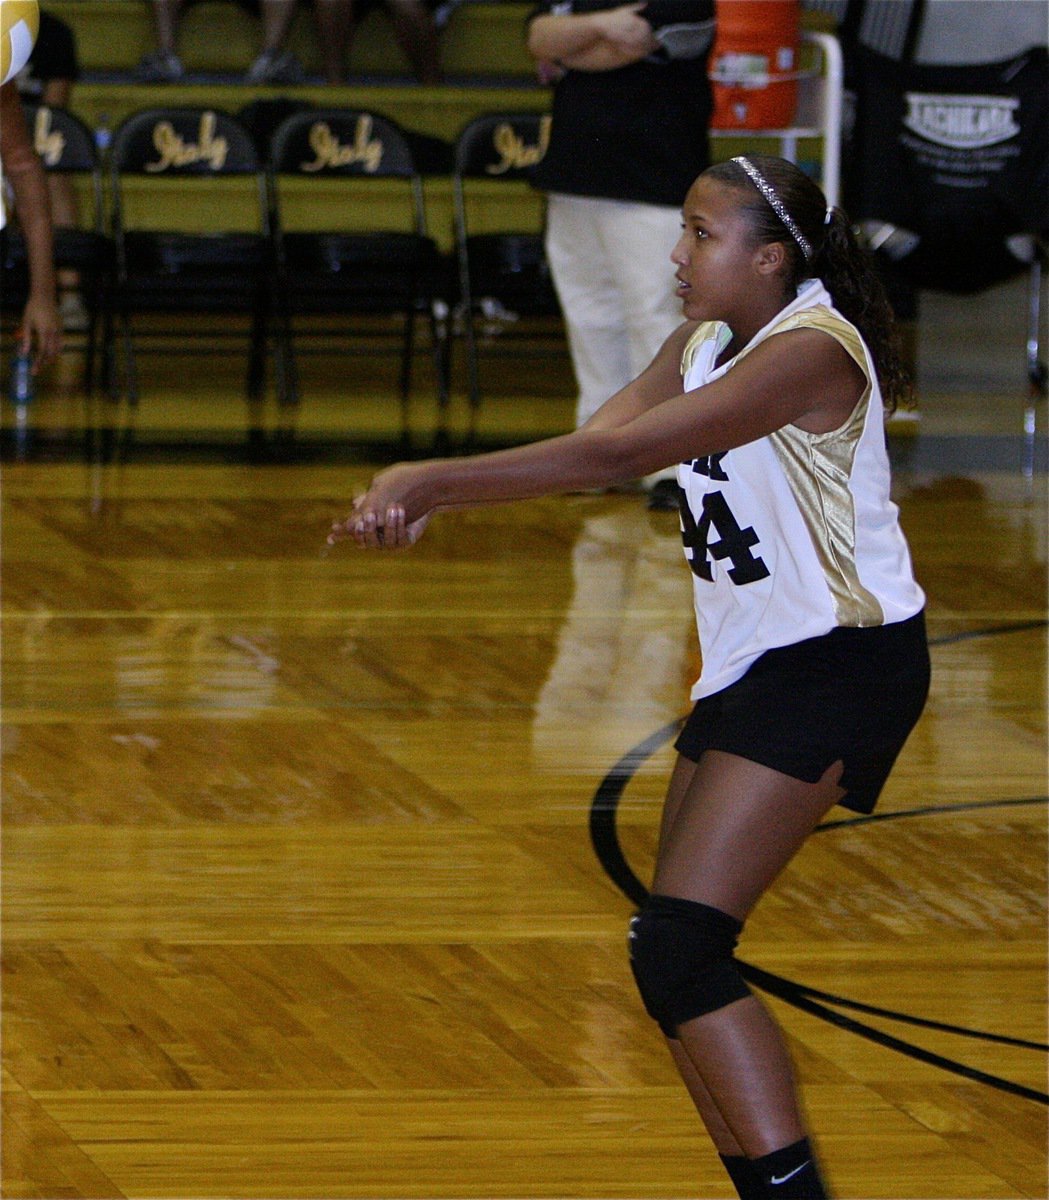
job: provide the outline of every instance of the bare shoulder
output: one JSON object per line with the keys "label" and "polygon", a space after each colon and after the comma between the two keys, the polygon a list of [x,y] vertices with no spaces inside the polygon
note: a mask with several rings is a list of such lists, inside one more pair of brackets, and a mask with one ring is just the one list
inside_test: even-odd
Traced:
{"label": "bare shoulder", "polygon": [[740,362],[737,369],[748,378],[760,373],[766,376],[768,385],[788,391],[795,397],[796,412],[791,422],[812,433],[827,432],[839,427],[849,416],[869,385],[868,375],[851,352],[837,338],[823,329],[802,327],[782,332],[766,339]]}
{"label": "bare shoulder", "polygon": [[699,327],[707,322],[696,320],[684,320],[667,339],[667,343],[678,347],[679,353],[683,351],[688,342]]}

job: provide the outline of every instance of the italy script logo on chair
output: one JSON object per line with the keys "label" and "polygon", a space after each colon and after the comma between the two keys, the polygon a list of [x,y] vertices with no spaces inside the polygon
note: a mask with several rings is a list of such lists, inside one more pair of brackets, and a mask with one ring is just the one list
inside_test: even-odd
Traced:
{"label": "italy script logo on chair", "polygon": [[373,119],[369,114],[363,114],[356,120],[354,138],[351,143],[342,143],[326,122],[318,122],[309,129],[308,142],[316,156],[313,161],[300,163],[301,170],[311,172],[348,166],[359,163],[365,172],[375,173],[382,163],[384,148],[382,140],[372,137]]}
{"label": "italy script logo on chair", "polygon": [[500,157],[500,161],[486,166],[486,172],[491,175],[499,175],[511,171],[523,170],[538,164],[544,157],[549,144],[551,118],[545,115],[539,123],[538,139],[536,143],[530,145],[509,122],[498,125],[493,132],[493,147]]}
{"label": "italy script logo on chair", "polygon": [[213,112],[207,111],[200,116],[198,141],[186,140],[169,120],[158,121],[153,130],[153,144],[160,156],[159,161],[145,165],[145,172],[160,173],[170,169],[189,166],[201,162],[208,163],[213,170],[221,170],[225,164],[229,148],[226,138],[215,135],[217,120]]}
{"label": "italy script logo on chair", "polygon": [[33,125],[33,134],[34,148],[47,167],[55,167],[61,162],[67,141],[61,131],[53,128],[51,110],[44,106],[37,110]]}

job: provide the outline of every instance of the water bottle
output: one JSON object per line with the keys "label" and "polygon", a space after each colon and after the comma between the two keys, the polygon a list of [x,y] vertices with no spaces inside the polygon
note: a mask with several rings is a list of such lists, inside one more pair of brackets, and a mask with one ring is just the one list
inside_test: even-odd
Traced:
{"label": "water bottle", "polygon": [[35,382],[32,370],[32,358],[30,353],[19,346],[12,361],[9,388],[9,397],[15,411],[14,439],[15,443],[15,458],[20,461],[25,459],[29,448],[30,433],[29,426],[29,409],[35,394]]}
{"label": "water bottle", "polygon": [[9,398],[16,407],[24,407],[31,403],[34,398],[35,390],[35,382],[32,371],[32,357],[30,352],[19,348],[14,355],[11,366],[9,390]]}
{"label": "water bottle", "polygon": [[100,161],[105,162],[108,154],[112,139],[112,131],[110,127],[108,114],[103,113],[98,117],[94,132],[94,136],[97,153]]}

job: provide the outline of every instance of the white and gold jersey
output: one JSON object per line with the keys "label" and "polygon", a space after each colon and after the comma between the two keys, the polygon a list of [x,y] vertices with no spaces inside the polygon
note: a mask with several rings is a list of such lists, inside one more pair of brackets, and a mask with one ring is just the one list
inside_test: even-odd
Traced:
{"label": "white and gold jersey", "polygon": [[885,437],[883,403],[871,356],[858,331],[834,309],[830,295],[819,280],[804,283],[795,301],[780,312],[732,359],[718,367],[714,365],[731,334],[722,322],[703,323],[690,338],[681,361],[685,390],[692,391],[732,370],[733,365],[768,337],[797,328],[819,328],[840,343],[863,371],[868,383],[854,411],[838,430],[814,435],[791,425],[746,445],[678,465],[678,481],[683,491],[682,528],[686,556],[693,574],[694,600],[703,664],[692,698],[713,694],[737,680],[767,650],[830,632],[836,626],[870,627],[904,620],[922,609],[925,597],[914,579],[908,548],[898,522],[898,507],[889,499],[890,473]]}

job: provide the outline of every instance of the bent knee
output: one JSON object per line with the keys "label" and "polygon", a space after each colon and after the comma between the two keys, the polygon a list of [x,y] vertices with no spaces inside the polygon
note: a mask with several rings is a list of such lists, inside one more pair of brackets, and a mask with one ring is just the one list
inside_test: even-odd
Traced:
{"label": "bent knee", "polygon": [[631,921],[629,938],[630,964],[646,1010],[668,1037],[676,1037],[678,1027],[688,1020],[711,1013],[751,994],[733,955],[743,924],[733,916],[712,906],[685,899],[657,894],[651,895]]}

